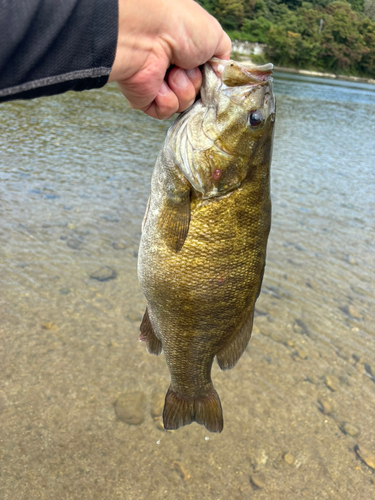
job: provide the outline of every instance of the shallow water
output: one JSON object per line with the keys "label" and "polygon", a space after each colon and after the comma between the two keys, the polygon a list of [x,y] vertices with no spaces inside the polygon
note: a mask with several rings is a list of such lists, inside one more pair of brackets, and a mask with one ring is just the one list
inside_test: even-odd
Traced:
{"label": "shallow water", "polygon": [[[141,224],[148,197],[152,167],[168,126],[130,110],[114,86],[81,94],[70,94],[28,102],[7,103],[0,106],[0,473],[0,498],[5,500],[62,499],[264,499],[369,499],[375,497],[375,471],[358,457],[357,446],[375,455],[375,168],[375,86],[276,74],[275,88],[278,110],[272,174],[273,221],[265,277],[251,342],[235,369],[222,373],[215,364],[212,376],[223,405],[225,425],[222,435],[210,434],[197,423],[170,433],[162,430],[152,395],[165,393],[170,381],[164,357],[149,356],[136,338],[145,303],[137,281],[136,266]],[[138,390],[145,398],[142,424],[132,426],[116,418],[114,404],[120,395]],[[116,278],[102,282],[89,277],[105,265],[116,272]]]}

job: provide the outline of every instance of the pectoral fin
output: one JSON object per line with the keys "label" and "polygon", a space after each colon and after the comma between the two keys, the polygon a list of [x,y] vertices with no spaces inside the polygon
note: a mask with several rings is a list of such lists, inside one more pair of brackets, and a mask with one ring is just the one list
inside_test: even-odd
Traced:
{"label": "pectoral fin", "polygon": [[169,193],[165,200],[159,219],[159,230],[169,248],[178,253],[182,248],[188,234],[190,221],[190,189],[180,193]]}

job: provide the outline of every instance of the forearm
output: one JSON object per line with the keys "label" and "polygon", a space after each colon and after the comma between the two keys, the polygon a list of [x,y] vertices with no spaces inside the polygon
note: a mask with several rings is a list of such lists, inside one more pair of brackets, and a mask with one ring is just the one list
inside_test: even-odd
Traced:
{"label": "forearm", "polygon": [[31,98],[59,93],[71,90],[83,90],[102,87],[107,81],[115,58],[118,30],[118,0],[6,0],[0,3],[0,101]]}

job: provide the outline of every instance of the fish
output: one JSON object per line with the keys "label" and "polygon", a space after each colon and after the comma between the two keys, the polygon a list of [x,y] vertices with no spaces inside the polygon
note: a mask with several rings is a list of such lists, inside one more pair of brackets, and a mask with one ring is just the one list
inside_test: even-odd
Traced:
{"label": "fish", "polygon": [[265,268],[266,250],[271,221],[270,174],[276,107],[272,87],[272,64],[246,67],[232,60],[227,61],[213,58],[202,67],[203,81],[199,99],[170,126],[155,165],[151,182],[151,191],[143,223],[138,259],[138,278],[147,302],[146,310],[140,326],[139,340],[145,341],[148,353],[160,355],[163,351],[172,381],[166,394],[163,413],[164,428],[170,431],[197,421],[211,432],[222,432],[223,418],[221,403],[211,378],[211,370],[214,358],[222,370],[234,368],[247,346],[252,332],[255,303],[259,295]]}

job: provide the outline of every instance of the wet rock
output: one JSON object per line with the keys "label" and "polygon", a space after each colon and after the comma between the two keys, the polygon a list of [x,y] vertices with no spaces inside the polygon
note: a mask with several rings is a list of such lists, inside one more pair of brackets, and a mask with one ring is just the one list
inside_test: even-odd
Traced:
{"label": "wet rock", "polygon": [[174,461],[172,465],[172,469],[176,471],[184,481],[187,481],[191,476],[189,472],[184,465],[180,462]]}
{"label": "wet rock", "polygon": [[332,414],[333,410],[333,408],[331,403],[329,400],[320,398],[322,399],[318,399],[318,408],[324,415],[328,415]]}
{"label": "wet rock", "polygon": [[107,281],[113,279],[117,278],[117,272],[108,266],[105,266],[93,272],[90,276],[91,279],[95,279],[101,282]]}
{"label": "wet rock", "polygon": [[121,242],[113,242],[112,245],[115,250],[124,250],[128,247],[127,246],[125,243]]}
{"label": "wet rock", "polygon": [[75,237],[70,237],[72,238],[68,238],[66,242],[67,246],[72,249],[78,250],[82,247],[83,241]]}
{"label": "wet rock", "polygon": [[362,446],[356,445],[355,450],[357,454],[366,465],[375,470],[375,452],[366,448]]}
{"label": "wet rock", "polygon": [[345,259],[348,263],[352,265],[356,265],[356,261],[352,256],[348,255],[347,255]]}
{"label": "wet rock", "polygon": [[333,376],[325,376],[324,381],[326,385],[331,391],[335,392],[339,390],[339,384],[337,378]]}
{"label": "wet rock", "polygon": [[250,477],[250,481],[252,485],[256,488],[261,489],[265,487],[266,486],[266,482],[264,474],[258,473],[254,474],[251,474]]}
{"label": "wet rock", "polygon": [[134,425],[140,425],[144,421],[145,405],[145,394],[139,391],[122,394],[122,395],[118,398],[114,405],[116,417],[120,420],[129,424]]}
{"label": "wet rock", "polygon": [[151,415],[154,419],[160,417],[161,417],[162,413],[163,413],[165,397],[164,393],[159,392],[155,392],[152,394],[151,401]]}
{"label": "wet rock", "polygon": [[54,330],[58,329],[58,326],[54,323],[51,320],[50,322],[46,322],[42,323],[42,328],[48,330]]}
{"label": "wet rock", "polygon": [[351,285],[351,287],[352,291],[360,295],[366,295],[369,293],[363,288],[355,285]]}
{"label": "wet rock", "polygon": [[295,460],[292,454],[288,453],[285,453],[283,457],[283,460],[289,465],[294,465]]}
{"label": "wet rock", "polygon": [[353,304],[350,304],[339,308],[342,311],[349,316],[355,319],[363,319],[363,315],[360,312]]}
{"label": "wet rock", "polygon": [[363,315],[360,312],[354,305],[350,304],[347,309],[350,316],[357,319],[363,319]]}
{"label": "wet rock", "polygon": [[69,294],[71,291],[70,289],[66,287],[61,287],[63,288],[60,288],[59,292],[61,293],[59,294],[65,295]]}
{"label": "wet rock", "polygon": [[355,437],[359,435],[359,431],[357,428],[350,424],[346,422],[343,422],[340,426],[340,430],[345,434],[350,436]]}
{"label": "wet rock", "polygon": [[297,318],[296,318],[293,324],[293,331],[296,333],[298,333],[309,336],[309,331],[306,325],[301,319]]}
{"label": "wet rock", "polygon": [[304,350],[301,348],[297,348],[293,353],[292,355],[295,360],[304,360],[308,357],[308,353]]}

